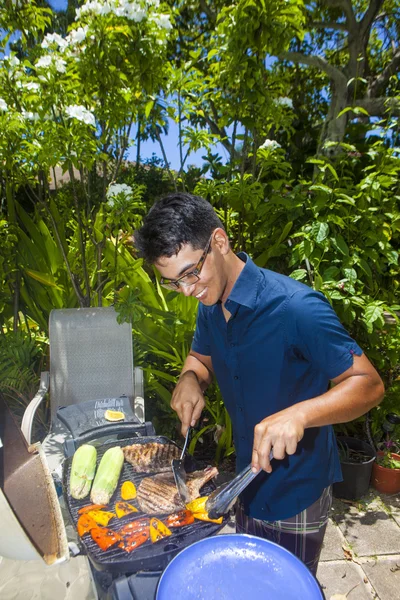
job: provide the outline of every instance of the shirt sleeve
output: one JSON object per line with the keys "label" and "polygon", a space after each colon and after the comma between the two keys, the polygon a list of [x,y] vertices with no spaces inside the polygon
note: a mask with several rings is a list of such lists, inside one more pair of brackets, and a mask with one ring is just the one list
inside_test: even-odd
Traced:
{"label": "shirt sleeve", "polygon": [[326,297],[319,293],[312,290],[304,292],[296,292],[289,300],[286,313],[286,334],[288,342],[294,352],[301,355],[303,359],[307,360],[330,379],[334,379],[352,366],[354,354],[361,356],[363,351],[350,336],[341,323]]}
{"label": "shirt sleeve", "polygon": [[193,340],[192,345],[192,350],[196,352],[205,356],[211,356],[211,350],[209,336],[208,321],[206,313],[204,309],[203,305],[200,304],[198,309],[196,321],[196,326]]}

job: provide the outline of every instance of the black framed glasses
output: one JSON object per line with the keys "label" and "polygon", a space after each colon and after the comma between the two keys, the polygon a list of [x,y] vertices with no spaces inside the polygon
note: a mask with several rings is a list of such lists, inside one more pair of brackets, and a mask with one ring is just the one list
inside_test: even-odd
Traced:
{"label": "black framed glasses", "polygon": [[194,269],[181,277],[175,280],[160,277],[160,284],[164,287],[168,289],[177,290],[182,286],[190,286],[194,284],[201,279],[199,276],[209,251],[213,235],[211,234],[210,238],[201,256],[199,261]]}

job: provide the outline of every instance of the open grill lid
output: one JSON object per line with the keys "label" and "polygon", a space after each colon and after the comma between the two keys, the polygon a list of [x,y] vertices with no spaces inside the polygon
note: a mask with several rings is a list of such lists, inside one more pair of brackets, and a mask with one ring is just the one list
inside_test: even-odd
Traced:
{"label": "open grill lid", "polygon": [[40,443],[29,446],[5,402],[0,395],[0,555],[11,559],[26,560],[42,558],[46,564],[51,565],[59,563],[70,558],[65,528],[55,487]]}

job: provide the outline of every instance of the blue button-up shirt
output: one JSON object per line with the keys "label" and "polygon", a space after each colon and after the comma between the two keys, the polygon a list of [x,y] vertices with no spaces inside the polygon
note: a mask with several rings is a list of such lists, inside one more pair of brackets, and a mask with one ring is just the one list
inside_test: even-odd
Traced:
{"label": "blue button-up shirt", "polygon": [[[268,416],[300,402],[321,395],[327,391],[330,380],[340,375],[352,365],[354,354],[361,355],[362,351],[342,326],[326,298],[305,285],[290,278],[256,266],[245,253],[238,254],[245,264],[225,304],[232,317],[226,322],[220,303],[212,306],[199,305],[196,327],[192,348],[196,352],[211,357],[214,371],[232,422],[238,472],[251,462],[255,425]],[[324,488],[341,479],[341,469],[333,430],[331,426],[306,429],[295,454],[272,462],[273,473],[261,472],[241,496],[246,514],[262,520],[281,520],[296,515],[317,500]]]}

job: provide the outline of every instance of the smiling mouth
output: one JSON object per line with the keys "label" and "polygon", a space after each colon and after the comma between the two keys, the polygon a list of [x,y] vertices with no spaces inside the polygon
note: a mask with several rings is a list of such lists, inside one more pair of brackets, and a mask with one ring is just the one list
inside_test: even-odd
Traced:
{"label": "smiling mouth", "polygon": [[204,288],[200,293],[195,296],[198,300],[202,299],[205,295],[207,290],[207,288]]}

